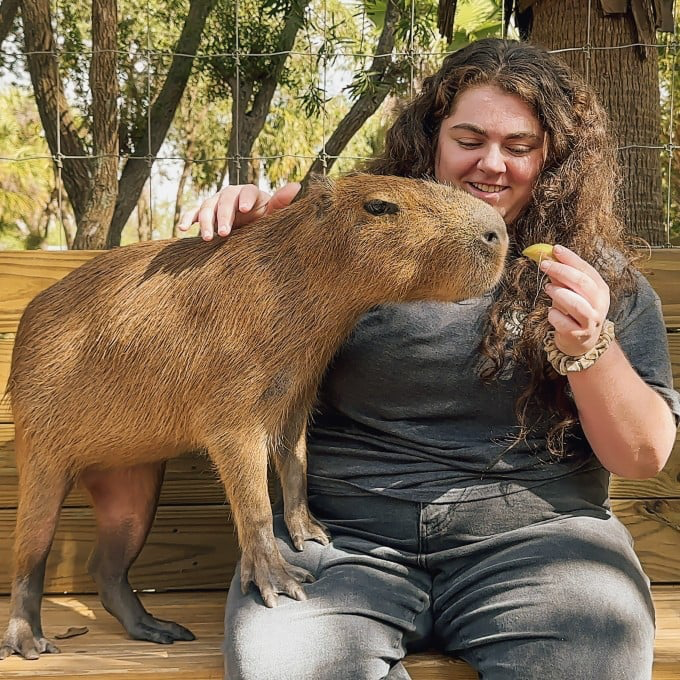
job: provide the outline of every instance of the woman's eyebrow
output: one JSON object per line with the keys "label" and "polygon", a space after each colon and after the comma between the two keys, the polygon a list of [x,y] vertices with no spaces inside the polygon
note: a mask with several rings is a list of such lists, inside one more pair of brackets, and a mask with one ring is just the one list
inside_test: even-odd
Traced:
{"label": "woman's eyebrow", "polygon": [[[530,131],[517,131],[506,136],[506,139],[527,139],[533,141],[540,142],[543,140],[543,136]],[[451,129],[459,129],[468,130],[482,136],[487,136],[487,131],[483,128],[472,123],[459,123],[451,127]]]}

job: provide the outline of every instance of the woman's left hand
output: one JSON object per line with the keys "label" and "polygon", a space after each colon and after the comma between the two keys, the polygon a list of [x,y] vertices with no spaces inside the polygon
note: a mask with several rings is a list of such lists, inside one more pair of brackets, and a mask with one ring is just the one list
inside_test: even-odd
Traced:
{"label": "woman's left hand", "polygon": [[556,245],[553,249],[553,257],[556,261],[547,259],[540,262],[540,268],[550,279],[544,290],[553,302],[548,314],[548,320],[555,330],[555,344],[560,351],[571,356],[580,356],[594,347],[597,343],[610,306],[610,296],[609,287],[594,268],[575,253],[564,246]]}

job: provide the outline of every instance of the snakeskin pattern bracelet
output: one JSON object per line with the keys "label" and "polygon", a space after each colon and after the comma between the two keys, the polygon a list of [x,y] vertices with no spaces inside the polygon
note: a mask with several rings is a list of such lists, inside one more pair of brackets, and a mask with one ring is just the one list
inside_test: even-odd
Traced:
{"label": "snakeskin pattern bracelet", "polygon": [[550,330],[543,341],[548,360],[557,373],[561,375],[566,375],[569,373],[582,371],[593,365],[604,353],[613,341],[615,337],[614,324],[610,320],[606,320],[604,324],[597,343],[593,348],[584,354],[577,356],[566,355],[557,348],[554,340],[555,332]]}

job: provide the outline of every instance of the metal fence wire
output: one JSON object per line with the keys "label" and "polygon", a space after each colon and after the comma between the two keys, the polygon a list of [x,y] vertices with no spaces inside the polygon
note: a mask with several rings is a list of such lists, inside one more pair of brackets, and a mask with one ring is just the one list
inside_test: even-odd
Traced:
{"label": "metal fence wire", "polygon": [[[237,184],[245,177],[244,169],[246,162],[288,158],[309,161],[320,161],[322,172],[326,172],[329,160],[364,161],[368,157],[348,154],[333,156],[327,155],[329,82],[334,76],[333,61],[340,56],[363,60],[379,56],[406,57],[410,64],[409,93],[414,94],[417,78],[416,65],[420,59],[434,57],[442,60],[448,51],[430,52],[418,51],[415,43],[416,27],[416,0],[411,0],[409,14],[409,43],[406,52],[393,51],[388,55],[378,55],[364,51],[364,18],[358,50],[328,52],[325,48],[314,55],[310,41],[310,52],[285,51],[287,55],[304,55],[317,63],[318,88],[320,95],[321,136],[318,154],[285,153],[274,156],[259,156],[221,155],[208,158],[187,158],[166,154],[137,156],[133,154],[119,155],[119,160],[138,159],[148,163],[151,180],[158,167],[157,162],[188,161],[193,163],[222,162],[226,165],[231,162],[235,165]],[[675,154],[680,148],[674,126],[677,105],[674,95],[678,82],[678,53],[680,49],[680,37],[675,32],[669,41],[652,43],[638,42],[615,46],[599,46],[593,43],[591,21],[595,0],[588,0],[587,44],[552,50],[556,53],[577,51],[585,54],[585,78],[590,82],[590,62],[592,53],[602,50],[632,50],[642,47],[663,50],[671,57],[671,84],[667,94],[669,110],[668,125],[659,144],[629,144],[617,147],[619,151],[638,149],[656,150],[662,155],[666,180],[664,206],[665,247],[671,247],[673,205],[680,204],[680,196],[673,195],[673,178],[680,170]],[[235,66],[235,85],[233,89],[233,105],[234,121],[240,117],[241,67],[244,59],[273,55],[277,53],[256,54],[242,50],[240,36],[242,7],[240,0],[233,0],[234,22],[234,42],[232,51],[219,54],[183,54],[156,49],[152,37],[150,0],[146,0],[146,42],[143,51],[146,67],[146,79],[148,148],[152,149],[152,77],[150,65],[156,60],[179,57],[194,59],[223,57],[232,59]],[[56,116],[56,154],[45,155],[0,156],[0,162],[13,164],[48,160],[53,161],[56,187],[62,187],[63,160],[79,158],[97,159],[103,156],[70,156],[63,154],[59,123],[63,112],[57,103]],[[73,54],[64,49],[58,20],[68,0],[52,0],[55,47],[49,52],[58,64],[57,73],[61,72],[60,61]],[[154,224],[155,205],[161,197],[153,182],[149,180],[149,200],[146,208],[149,223]],[[330,25],[328,0],[321,0],[323,44],[327,44],[327,30]],[[62,193],[57,191],[60,244],[64,246],[63,227],[65,216]],[[506,2],[500,1],[501,20],[497,35],[506,38],[507,26],[512,22],[506,22]],[[674,0],[672,10],[675,25],[679,24],[680,0]],[[239,126],[236,124],[236,149],[239,149]],[[21,50],[18,54],[26,58],[30,53]],[[129,55],[128,51],[120,51],[119,55]],[[81,56],[89,53],[78,51]]]}

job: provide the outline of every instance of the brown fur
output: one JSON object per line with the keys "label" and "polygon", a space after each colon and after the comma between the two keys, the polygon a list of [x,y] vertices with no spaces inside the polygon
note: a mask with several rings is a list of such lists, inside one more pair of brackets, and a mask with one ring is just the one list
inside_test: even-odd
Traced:
{"label": "brown fur", "polygon": [[[287,526],[298,549],[307,538],[326,541],[324,531],[310,516],[306,506],[304,427],[323,369],[362,313],[380,303],[421,299],[457,300],[479,295],[499,281],[507,248],[505,225],[494,210],[460,190],[424,181],[356,174],[338,181],[313,183],[307,196],[288,208],[236,232],[228,239],[206,243],[198,239],[143,243],[103,253],[36,297],[24,312],[17,334],[9,384],[17,431],[17,455],[20,480],[11,630],[31,627],[38,654],[46,645],[38,618],[31,620],[22,601],[42,593],[42,574],[61,503],[70,486],[79,479],[89,489],[96,507],[100,537],[92,562],[100,587],[108,588],[105,565],[115,552],[125,552],[124,573],[143,545],[153,515],[164,460],[190,449],[205,448],[220,476],[231,504],[242,550],[242,583],[256,582],[266,604],[275,605],[277,591],[304,599],[299,582],[308,576],[282,561],[275,543],[266,481],[268,457],[273,457],[281,474]],[[373,216],[363,206],[375,198],[398,205],[398,213]],[[0,647],[0,658],[31,643],[10,635]],[[126,615],[104,603],[127,626]],[[145,499],[146,508],[134,508],[135,499]]]}

